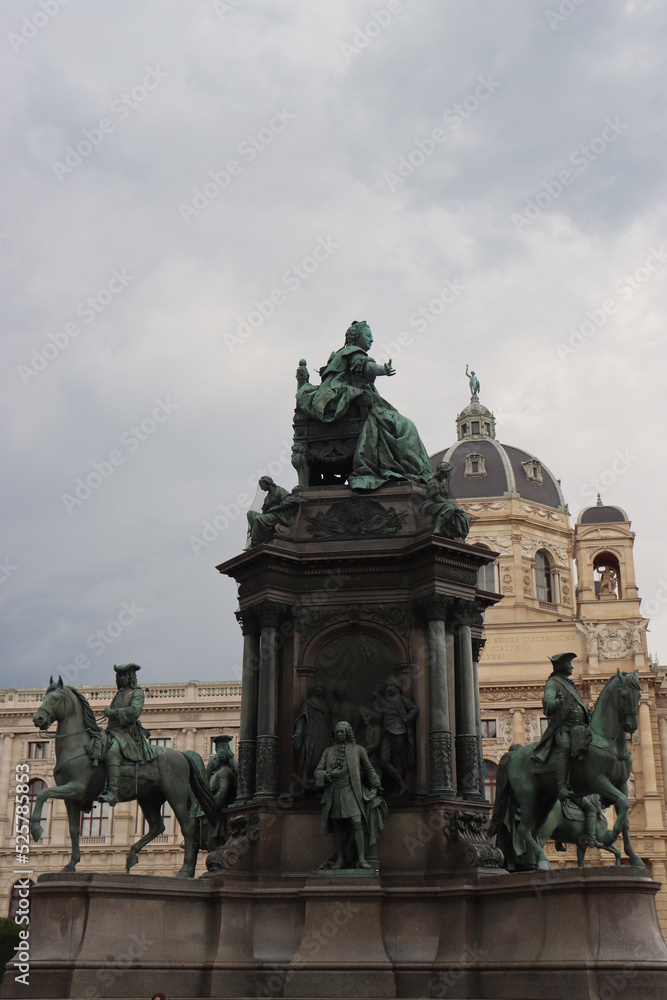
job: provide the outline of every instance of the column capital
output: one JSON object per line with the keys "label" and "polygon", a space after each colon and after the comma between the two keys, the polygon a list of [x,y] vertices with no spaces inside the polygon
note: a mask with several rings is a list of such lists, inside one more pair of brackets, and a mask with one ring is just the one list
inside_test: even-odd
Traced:
{"label": "column capital", "polygon": [[484,621],[483,614],[483,605],[476,601],[468,601],[461,599],[456,599],[452,612],[452,619],[457,625],[471,627],[476,626],[481,627]]}
{"label": "column capital", "polygon": [[260,619],[256,608],[239,609],[235,612],[235,616],[241,628],[243,635],[258,635],[260,631]]}
{"label": "column capital", "polygon": [[446,595],[434,593],[415,602],[417,607],[425,613],[429,621],[446,621],[450,615],[455,603],[455,598]]}
{"label": "column capital", "polygon": [[261,627],[279,627],[285,619],[291,615],[291,607],[274,601],[266,600],[255,606],[258,612]]}

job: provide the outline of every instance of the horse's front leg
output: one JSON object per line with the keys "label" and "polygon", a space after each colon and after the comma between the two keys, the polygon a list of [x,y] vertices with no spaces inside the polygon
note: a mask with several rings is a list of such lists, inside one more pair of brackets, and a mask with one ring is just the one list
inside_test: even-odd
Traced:
{"label": "horse's front leg", "polygon": [[81,814],[81,802],[77,799],[67,799],[65,802],[68,818],[69,830],[72,850],[70,861],[62,870],[64,872],[74,872],[80,859],[79,835]]}
{"label": "horse's front leg", "polygon": [[31,835],[35,841],[39,841],[44,832],[41,824],[42,812],[44,803],[49,799],[59,799],[72,800],[82,797],[83,790],[79,784],[73,780],[60,786],[53,786],[42,789],[37,795],[30,822],[31,830]]}

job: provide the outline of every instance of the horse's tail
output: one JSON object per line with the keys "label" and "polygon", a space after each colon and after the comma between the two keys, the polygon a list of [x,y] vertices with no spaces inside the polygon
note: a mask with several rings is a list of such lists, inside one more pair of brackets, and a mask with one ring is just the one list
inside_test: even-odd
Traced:
{"label": "horse's tail", "polygon": [[210,792],[202,758],[196,751],[186,750],[182,752],[190,767],[190,787],[211,826],[215,826],[218,821],[214,800]]}

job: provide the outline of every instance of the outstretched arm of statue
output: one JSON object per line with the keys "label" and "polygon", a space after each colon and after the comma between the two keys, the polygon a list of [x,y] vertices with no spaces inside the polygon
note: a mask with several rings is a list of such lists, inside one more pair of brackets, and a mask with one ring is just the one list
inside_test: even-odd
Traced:
{"label": "outstretched arm of statue", "polygon": [[386,363],[381,365],[373,361],[366,362],[364,369],[364,374],[368,379],[380,376],[392,376],[396,374],[395,370],[392,366],[391,359]]}

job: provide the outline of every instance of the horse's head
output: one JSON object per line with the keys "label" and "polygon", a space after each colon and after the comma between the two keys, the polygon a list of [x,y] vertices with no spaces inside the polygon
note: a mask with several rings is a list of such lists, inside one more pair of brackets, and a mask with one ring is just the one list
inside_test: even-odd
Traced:
{"label": "horse's head", "polygon": [[56,681],[51,677],[44,699],[32,719],[34,725],[42,731],[46,731],[55,720],[60,720],[64,714],[66,699],[65,688],[61,677]]}
{"label": "horse's head", "polygon": [[625,673],[617,668],[617,678],[618,684],[615,702],[622,728],[627,733],[634,733],[638,727],[637,711],[641,695],[638,669],[631,673]]}

